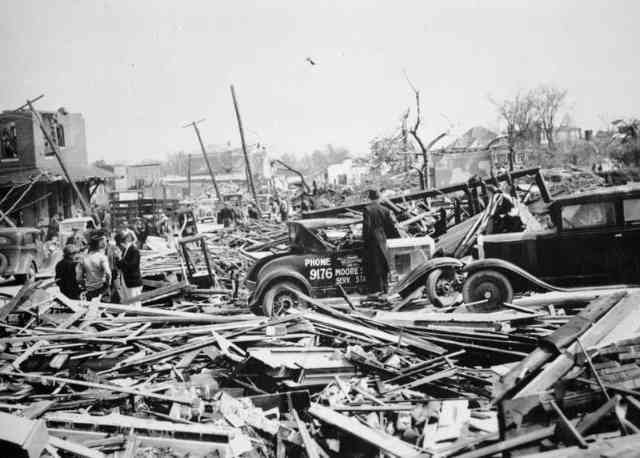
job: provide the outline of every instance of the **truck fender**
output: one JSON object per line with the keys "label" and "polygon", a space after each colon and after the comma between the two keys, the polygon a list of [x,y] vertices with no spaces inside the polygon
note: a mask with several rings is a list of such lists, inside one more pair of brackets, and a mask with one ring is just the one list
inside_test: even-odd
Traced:
{"label": "truck fender", "polygon": [[451,257],[439,257],[431,259],[412,270],[398,285],[394,291],[404,297],[405,297],[419,287],[425,285],[426,278],[433,270],[444,268],[454,268],[459,269],[463,267],[464,265],[459,259]]}
{"label": "truck fender", "polygon": [[469,276],[476,272],[483,270],[494,270],[505,274],[510,281],[517,279],[531,286],[534,286],[546,292],[555,291],[561,291],[565,292],[570,290],[554,286],[542,280],[518,266],[508,261],[496,258],[487,258],[471,262],[463,267],[463,272]]}
{"label": "truck fender", "polygon": [[259,280],[257,287],[250,301],[249,306],[253,306],[261,301],[264,294],[274,284],[281,281],[290,281],[302,285],[304,294],[310,294],[312,289],[310,283],[304,276],[297,272],[286,268],[279,268],[271,272],[262,279]]}

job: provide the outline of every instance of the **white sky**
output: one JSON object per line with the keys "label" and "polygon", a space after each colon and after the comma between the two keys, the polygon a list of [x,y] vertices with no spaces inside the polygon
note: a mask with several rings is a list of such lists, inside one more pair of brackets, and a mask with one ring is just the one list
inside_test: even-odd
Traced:
{"label": "white sky", "polygon": [[[4,47],[0,86],[0,109],[12,109],[22,104],[27,97],[47,94],[38,106],[46,110],[62,107],[85,114],[90,160],[129,161],[165,157],[165,153],[198,148],[192,129],[181,129],[182,124],[194,119],[207,118],[201,126],[204,142],[240,144],[228,84],[235,84],[249,142],[261,141],[278,153],[311,151],[328,143],[349,148],[354,153],[364,153],[372,137],[392,133],[406,107],[414,108],[413,96],[402,73],[404,68],[422,93],[426,139],[454,124],[456,133],[476,125],[494,126],[497,118],[487,95],[499,98],[541,83],[552,83],[568,89],[573,117],[580,128],[604,128],[602,119],[639,115],[640,85],[636,79],[640,62],[637,55],[640,1],[424,1],[253,1],[1,0],[4,7],[0,22],[0,42]],[[316,67],[304,61],[307,56],[316,61]]]}

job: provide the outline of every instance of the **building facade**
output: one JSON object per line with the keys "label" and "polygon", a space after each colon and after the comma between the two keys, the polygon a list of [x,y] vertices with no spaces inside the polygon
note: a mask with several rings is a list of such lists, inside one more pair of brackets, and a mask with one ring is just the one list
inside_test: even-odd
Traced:
{"label": "building facade", "polygon": [[[0,112],[0,194],[4,199],[0,208],[14,220],[26,226],[39,226],[47,222],[50,217],[56,213],[63,217],[69,217],[81,207],[71,185],[66,179],[53,148],[46,139],[36,116],[25,110]],[[107,171],[89,166],[86,142],[84,119],[80,113],[70,113],[62,108],[56,111],[38,111],[44,128],[58,148],[69,174],[87,201],[98,185],[112,175]]]}

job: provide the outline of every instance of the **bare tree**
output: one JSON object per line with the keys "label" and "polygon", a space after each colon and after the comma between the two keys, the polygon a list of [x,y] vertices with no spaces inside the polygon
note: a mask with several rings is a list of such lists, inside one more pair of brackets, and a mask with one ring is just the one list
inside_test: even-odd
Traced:
{"label": "bare tree", "polygon": [[421,122],[421,112],[420,93],[418,89],[414,86],[405,71],[405,76],[409,85],[414,92],[416,103],[416,119],[414,125],[409,130],[409,131],[420,149],[423,159],[423,163],[421,179],[421,187],[424,189],[430,189],[429,163],[429,151],[436,143],[447,135],[449,131],[448,130],[435,137],[425,146],[418,132]]}
{"label": "bare tree", "polygon": [[557,115],[559,110],[565,102],[567,90],[548,85],[544,85],[537,88],[533,93],[536,113],[549,147],[550,149],[554,149],[554,132]]}
{"label": "bare tree", "polygon": [[537,115],[534,95],[532,91],[519,92],[511,99],[506,99],[498,101],[489,97],[489,100],[494,104],[501,119],[506,123],[507,139],[509,147],[509,168],[513,171],[514,163],[514,153],[516,145],[523,142],[532,140],[535,133]]}

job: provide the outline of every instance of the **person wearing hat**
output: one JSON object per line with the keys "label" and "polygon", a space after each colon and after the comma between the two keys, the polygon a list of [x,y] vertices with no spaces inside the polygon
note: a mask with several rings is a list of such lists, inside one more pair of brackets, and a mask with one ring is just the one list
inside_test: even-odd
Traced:
{"label": "person wearing hat", "polygon": [[77,279],[80,284],[84,286],[87,300],[92,300],[93,298],[100,297],[109,289],[111,282],[111,272],[108,259],[105,253],[106,244],[103,234],[96,232],[90,236],[88,252],[81,261],[77,274]]}
{"label": "person wearing hat", "polygon": [[79,299],[80,293],[80,288],[77,281],[77,272],[78,264],[76,259],[77,249],[75,246],[70,244],[65,246],[63,249],[63,259],[58,262],[55,267],[55,281],[61,292],[61,293],[71,299]]}
{"label": "person wearing hat", "polygon": [[369,292],[387,292],[389,268],[392,262],[391,257],[387,248],[387,237],[392,238],[398,238],[399,234],[395,226],[395,222],[389,210],[380,204],[380,196],[378,190],[370,190],[368,195],[371,202],[363,209],[363,227],[364,253],[363,266],[367,281]]}

